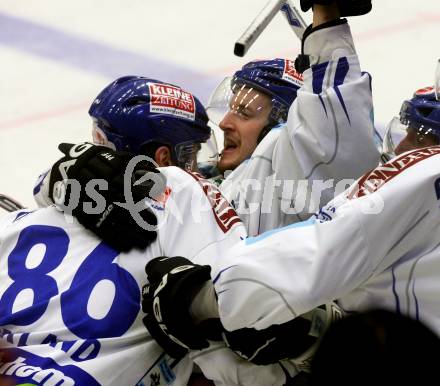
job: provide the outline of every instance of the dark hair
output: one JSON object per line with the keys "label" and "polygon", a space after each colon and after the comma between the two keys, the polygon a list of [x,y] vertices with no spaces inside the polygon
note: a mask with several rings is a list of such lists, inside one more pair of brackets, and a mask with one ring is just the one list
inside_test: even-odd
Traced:
{"label": "dark hair", "polygon": [[310,382],[311,386],[332,385],[369,386],[381,384],[395,385],[402,384],[423,385],[434,383],[437,376],[438,358],[440,351],[440,338],[424,324],[409,317],[388,311],[378,309],[348,316],[334,323],[324,335],[312,362]]}
{"label": "dark hair", "polygon": [[162,146],[167,146],[169,149],[170,147],[169,145],[157,142],[151,142],[144,144],[140,147],[140,149],[139,154],[145,155],[153,159],[154,161],[155,157],[155,154],[158,148]]}

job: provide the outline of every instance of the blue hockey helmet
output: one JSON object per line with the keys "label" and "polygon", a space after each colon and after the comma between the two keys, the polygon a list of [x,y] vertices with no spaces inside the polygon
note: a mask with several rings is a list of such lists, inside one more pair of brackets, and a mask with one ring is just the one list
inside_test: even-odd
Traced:
{"label": "blue hockey helmet", "polygon": [[400,112],[399,117],[394,117],[388,126],[384,140],[384,153],[389,154],[400,153],[404,151],[427,146],[436,145],[440,144],[440,102],[436,98],[434,87],[426,87],[415,92],[412,98],[403,102]]}
{"label": "blue hockey helmet", "polygon": [[[253,61],[246,64],[231,77],[225,78],[212,95],[208,103],[207,110],[209,117],[217,126],[228,111],[234,111],[234,106],[239,104],[230,102],[235,99],[245,97],[249,90],[260,92],[270,98],[272,103],[271,111],[269,115],[269,125],[273,126],[286,121],[289,108],[297,96],[297,92],[303,83],[303,79],[302,75],[296,71],[293,61],[278,58],[271,60],[263,60]],[[253,97],[251,101],[246,102],[258,103],[258,99]],[[254,110],[264,110],[258,107]]]}
{"label": "blue hockey helmet", "polygon": [[129,151],[135,154],[142,154],[146,145],[155,143],[169,146],[173,159],[178,166],[186,168],[194,157],[200,147],[200,143],[207,141],[211,134],[211,129],[208,125],[208,117],[202,104],[195,96],[177,86],[141,76],[124,76],[116,80],[103,89],[93,102],[89,110],[89,114],[94,120],[94,142],[112,147],[117,150]]}
{"label": "blue hockey helmet", "polygon": [[430,133],[440,138],[440,103],[437,99],[433,87],[427,87],[416,92],[412,99],[405,101],[402,105],[400,113],[400,118],[402,122],[407,124],[413,128],[426,134]]}

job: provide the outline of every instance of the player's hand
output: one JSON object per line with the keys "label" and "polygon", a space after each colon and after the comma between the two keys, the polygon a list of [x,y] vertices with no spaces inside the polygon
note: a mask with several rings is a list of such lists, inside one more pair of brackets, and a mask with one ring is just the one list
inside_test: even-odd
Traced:
{"label": "player's hand", "polygon": [[[131,170],[126,168],[133,157],[130,153],[114,151],[106,147],[85,143],[75,145],[63,143],[58,148],[66,155],[55,163],[51,170],[49,182],[49,194],[57,207],[65,212],[74,216],[80,223],[119,251],[127,251],[133,248],[143,249],[156,239],[155,227],[157,223],[156,217],[144,203],[145,198],[149,196],[151,189],[160,190],[154,182],[158,180],[153,178],[138,183],[140,178],[152,173],[156,176],[162,176],[149,162],[138,162]],[[131,201],[132,206],[127,205],[126,201]],[[136,212],[138,217],[132,213]]]}
{"label": "player's hand", "polygon": [[247,328],[231,331],[224,330],[223,337],[226,344],[229,348],[243,358],[258,365],[265,365],[275,363],[284,359],[293,359],[299,356],[308,350],[316,341],[316,337],[309,335],[310,327],[310,322],[302,318],[295,318],[288,322],[280,325],[273,325],[263,330],[258,330],[251,328]]}
{"label": "player's hand", "polygon": [[198,350],[209,347],[209,343],[201,328],[195,325],[190,315],[190,307],[193,299],[205,282],[210,280],[210,267],[206,265],[198,265],[183,257],[159,257],[152,260],[145,267],[149,283],[144,287],[142,293],[142,308],[146,315],[143,320],[146,327],[152,336],[167,354],[175,358],[179,358],[185,355],[189,349]]}
{"label": "player's hand", "polygon": [[[0,363],[5,364],[9,362],[12,364],[15,358],[13,351],[13,348],[6,349],[2,348],[3,344],[1,342],[0,345]],[[0,375],[0,386],[14,386],[17,384],[14,381],[11,376],[5,375]]]}
{"label": "player's hand", "polygon": [[319,343],[319,339],[324,333],[331,323],[342,318],[343,312],[336,303],[331,302],[314,309],[287,322],[279,325],[274,325],[262,330],[258,330],[251,328],[245,328],[237,330],[223,332],[223,339],[228,347],[242,357],[258,365],[265,365],[277,362],[284,359],[288,359],[294,362],[298,368],[304,371],[309,371],[310,367],[311,359]]}
{"label": "player's hand", "polygon": [[[371,0],[336,0],[337,5],[340,11],[341,17],[356,16],[362,15],[370,12],[372,8],[372,4]],[[313,4],[326,5],[332,4],[335,0],[301,0],[300,3],[302,11],[305,12],[312,8]]]}

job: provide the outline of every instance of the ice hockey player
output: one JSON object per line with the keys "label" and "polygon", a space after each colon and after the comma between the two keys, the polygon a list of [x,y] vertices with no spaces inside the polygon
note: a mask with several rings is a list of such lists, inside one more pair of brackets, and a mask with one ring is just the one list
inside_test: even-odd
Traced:
{"label": "ice hockey player", "polygon": [[[335,4],[324,6],[317,4],[314,8],[314,21],[304,35],[303,52],[309,60],[310,68],[304,71],[304,86],[299,90],[303,78],[295,69],[292,62],[284,60],[250,62],[231,79],[227,79],[213,95],[208,110],[211,117],[223,117],[218,123],[225,133],[225,149],[219,162],[220,169],[236,168],[220,185],[220,190],[236,209],[251,236],[257,235],[265,231],[306,219],[334,196],[335,192],[342,191],[362,173],[375,167],[380,159],[375,144],[372,117],[371,80],[369,75],[361,72],[348,25],[345,19],[340,19],[339,7]],[[287,120],[287,124],[272,127]],[[260,136],[265,137],[256,146]]]}
{"label": "ice hockey player", "polygon": [[211,130],[207,123],[207,116],[204,108],[200,101],[192,94],[173,84],[140,76],[125,76],[114,81],[101,91],[92,104],[88,112],[94,121],[93,134],[93,143],[108,146],[115,150],[126,151],[136,154],[143,154],[149,156],[160,166],[176,166],[189,170],[194,170],[196,163],[196,156],[201,144],[205,142],[210,138]]}
{"label": "ice hockey player", "polygon": [[[163,168],[162,179],[167,184],[150,199],[151,181],[138,182],[150,173],[159,174],[148,162],[140,162],[126,179],[134,200],[143,202],[140,217],[151,225],[158,224],[157,230],[143,231],[144,250],[134,250],[129,253],[121,253],[52,206],[33,211],[25,210],[10,213],[0,220],[0,339],[4,355],[0,355],[0,377],[11,379],[18,384],[87,386],[156,385],[186,385],[193,368],[193,361],[218,385],[283,385],[289,370],[296,371],[291,365],[256,366],[238,357],[221,342],[203,351],[198,350],[192,360],[188,355],[178,359],[167,356],[148,333],[142,321],[144,315],[141,309],[141,290],[145,282],[145,263],[159,255],[185,255],[196,263],[205,264],[214,256],[220,259],[222,253],[247,235],[239,218],[214,185],[194,174],[175,167]],[[79,182],[93,174],[99,164],[109,182],[122,179],[130,160],[123,152],[115,152],[109,148],[85,143],[73,146],[61,145],[66,154],[57,164],[58,169],[67,163]],[[110,230],[115,219],[112,207],[117,204],[109,200],[108,191],[101,192],[107,201],[104,210],[107,216],[96,215],[100,220],[97,227]],[[123,238],[125,234],[114,234],[113,238]],[[132,231],[131,224],[126,224],[128,234]],[[80,161],[74,157],[78,154],[83,154]],[[56,178],[53,168],[51,178]]]}
{"label": "ice hockey player", "polygon": [[[95,144],[106,146],[114,150],[125,151],[137,155],[141,154],[150,157],[159,167],[175,165],[185,169],[192,170],[196,167],[196,156],[202,144],[210,141],[212,129],[208,126],[208,118],[204,107],[196,96],[175,85],[142,76],[124,76],[113,81],[102,90],[94,100],[89,109],[89,114],[93,121],[93,140]],[[34,189],[34,198],[40,206],[50,205],[52,202],[48,184],[49,178],[45,172],[40,176]]]}
{"label": "ice hockey player", "polygon": [[[419,90],[411,99],[403,102],[399,117],[392,122],[390,130],[399,126],[406,132],[399,142],[394,142],[396,154],[390,161],[365,174],[354,184],[308,220],[244,240],[225,257],[212,263],[213,289],[208,281],[191,281],[190,267],[186,270],[184,282],[175,274],[168,289],[166,285],[156,292],[157,287],[150,288],[148,303],[161,304],[155,314],[167,315],[168,302],[160,297],[170,293],[179,294],[178,288],[190,282],[202,291],[193,293],[194,302],[188,302],[198,321],[214,317],[216,303],[222,324],[227,331],[253,330],[253,340],[234,341],[231,347],[253,361],[259,358],[276,360],[280,352],[276,342],[280,336],[268,337],[274,326],[278,329],[320,304],[336,299],[343,310],[351,312],[382,308],[419,320],[440,335],[440,304],[438,300],[440,263],[440,145],[440,102],[436,99],[433,88]],[[172,320],[162,320],[163,330],[169,332],[179,342],[186,344],[200,331],[196,325],[178,334]],[[149,281],[157,284],[167,272],[158,258],[148,263]],[[167,259],[166,264],[178,272],[182,257]],[[412,377],[420,376],[420,372],[413,372]],[[191,266],[196,271],[202,268]],[[173,301],[180,299],[176,294]]]}
{"label": "ice hockey player", "polygon": [[439,124],[440,116],[439,102],[434,87],[426,87],[416,91],[411,99],[403,102],[399,115],[393,118],[388,125],[384,138],[384,154],[390,158],[396,155],[400,155],[406,151],[440,144]]}
{"label": "ice hockey player", "polygon": [[346,2],[316,1],[313,10],[313,24],[305,30],[302,45],[302,61],[297,62],[301,68],[295,68],[293,61],[283,59],[261,60],[248,63],[231,77],[226,78],[213,93],[207,107],[208,116],[224,132],[224,147],[218,164],[219,168],[227,177],[220,186],[222,192],[234,206],[248,229],[249,235],[257,235],[265,231],[306,219],[320,207],[334,197],[336,191],[342,191],[361,174],[375,167],[379,160],[379,153],[375,147],[370,75],[361,71],[349,26],[345,19],[340,19],[339,6],[343,10],[342,15],[351,15],[356,12],[346,12],[345,3],[351,3],[358,12],[365,12],[371,8],[371,1]]}

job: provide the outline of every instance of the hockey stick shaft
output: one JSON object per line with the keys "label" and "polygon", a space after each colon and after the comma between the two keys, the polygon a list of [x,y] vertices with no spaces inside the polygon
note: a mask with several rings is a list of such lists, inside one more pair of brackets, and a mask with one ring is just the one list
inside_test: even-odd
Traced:
{"label": "hockey stick shaft", "polygon": [[285,2],[281,8],[281,12],[282,11],[288,23],[298,38],[301,40],[304,32],[307,26],[300,13],[294,5],[292,0],[285,0]]}
{"label": "hockey stick shaft", "polygon": [[24,207],[20,203],[13,199],[3,194],[0,194],[0,208],[2,208],[9,212],[12,212],[20,209],[24,209]]}
{"label": "hockey stick shaft", "polygon": [[245,55],[248,50],[275,16],[279,10],[282,10],[289,24],[299,39],[301,39],[303,33],[306,27],[306,25],[299,12],[294,5],[292,0],[270,0],[264,7],[235,44],[234,49],[234,54],[241,57]]}
{"label": "hockey stick shaft", "polygon": [[436,68],[435,73],[435,92],[436,98],[439,102],[440,100],[440,59],[438,59]]}
{"label": "hockey stick shaft", "polygon": [[234,54],[241,57],[245,55],[247,51],[250,47],[260,35],[283,5],[286,0],[269,0],[269,1],[260,12],[250,25],[245,31],[235,44],[234,50]]}

